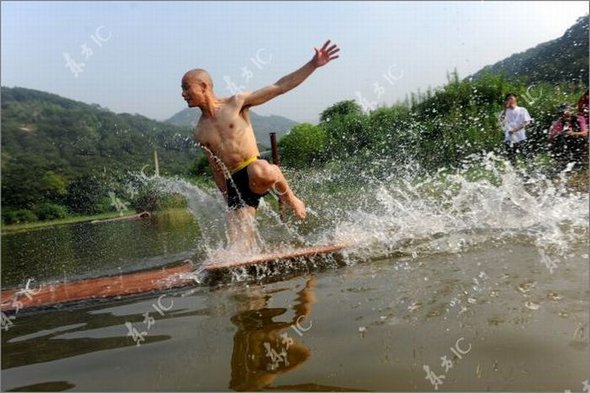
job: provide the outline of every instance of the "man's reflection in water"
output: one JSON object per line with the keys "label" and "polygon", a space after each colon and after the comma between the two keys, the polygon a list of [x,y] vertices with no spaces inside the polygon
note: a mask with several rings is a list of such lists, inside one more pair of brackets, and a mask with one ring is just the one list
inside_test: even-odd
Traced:
{"label": "man's reflection in water", "polygon": [[315,300],[313,290],[316,284],[315,278],[311,277],[307,281],[305,287],[297,293],[296,303],[293,307],[294,317],[288,322],[273,321],[273,319],[287,312],[287,308],[265,308],[271,297],[269,293],[259,293],[255,296],[248,299],[247,310],[234,315],[230,320],[239,328],[234,337],[234,345],[231,363],[232,373],[229,388],[239,391],[251,391],[264,389],[270,385],[278,375],[292,370],[302,365],[304,361],[308,359],[311,353],[309,349],[296,340],[313,326],[308,317],[311,311],[311,307]]}

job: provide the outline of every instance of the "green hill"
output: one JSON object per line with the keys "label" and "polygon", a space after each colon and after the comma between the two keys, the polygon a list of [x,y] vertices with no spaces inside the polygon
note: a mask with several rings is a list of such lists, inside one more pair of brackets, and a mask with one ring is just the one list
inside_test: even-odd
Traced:
{"label": "green hill", "polygon": [[476,73],[472,77],[476,79],[487,73],[504,75],[510,80],[523,79],[530,84],[544,81],[553,83],[568,82],[581,82],[587,84],[589,73],[589,60],[588,56],[589,38],[589,19],[587,15],[582,17],[559,38],[538,45],[521,53],[515,54],[499,62],[485,67]]}
{"label": "green hill", "polygon": [[139,115],[117,114],[97,105],[90,105],[48,93],[29,89],[1,87],[2,161],[2,209],[30,209],[43,203],[59,203],[66,195],[69,186],[78,179],[91,176],[107,177],[132,171],[137,172],[147,165],[146,173],[153,173],[153,150],[157,149],[161,175],[178,175],[187,173],[197,154],[192,139],[192,131],[188,128],[155,121]]}
{"label": "green hill", "polygon": [[[284,117],[274,115],[268,116],[261,116],[250,110],[250,118],[259,146],[266,147],[270,146],[269,135],[270,132],[276,132],[279,139],[288,132],[297,124],[296,122]],[[185,109],[177,113],[165,122],[175,125],[194,128],[200,117],[200,110],[196,109],[186,108]]]}

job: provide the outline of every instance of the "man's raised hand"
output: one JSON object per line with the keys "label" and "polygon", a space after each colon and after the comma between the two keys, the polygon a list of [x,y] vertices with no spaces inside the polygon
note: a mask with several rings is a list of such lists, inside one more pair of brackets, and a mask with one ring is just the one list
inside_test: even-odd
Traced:
{"label": "man's raised hand", "polygon": [[320,67],[335,59],[339,57],[336,53],[340,51],[336,44],[329,46],[331,40],[327,40],[321,49],[314,48],[315,54],[312,60],[312,64],[316,67]]}

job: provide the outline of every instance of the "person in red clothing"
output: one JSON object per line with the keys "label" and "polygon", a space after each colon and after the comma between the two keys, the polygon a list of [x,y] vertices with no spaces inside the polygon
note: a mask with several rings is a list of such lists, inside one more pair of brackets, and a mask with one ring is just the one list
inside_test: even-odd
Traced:
{"label": "person in red clothing", "polygon": [[589,119],[589,90],[587,89],[585,93],[582,95],[578,101],[577,105],[578,109],[578,118],[582,117],[584,119],[584,123],[585,127],[584,129],[587,133],[588,129]]}
{"label": "person in red clothing", "polygon": [[563,166],[571,162],[575,162],[577,164],[581,164],[587,161],[588,149],[588,128],[583,116],[574,116],[573,108],[567,104],[560,105],[560,118],[552,123],[549,131],[549,135],[548,139],[551,144],[550,149],[555,159]]}

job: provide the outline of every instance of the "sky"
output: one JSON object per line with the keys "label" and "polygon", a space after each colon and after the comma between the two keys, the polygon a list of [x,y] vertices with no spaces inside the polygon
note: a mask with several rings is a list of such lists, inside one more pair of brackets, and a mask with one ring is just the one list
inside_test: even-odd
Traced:
{"label": "sky", "polygon": [[586,1],[557,2],[490,2],[486,1],[458,2],[238,2],[30,2],[2,1],[1,9],[1,85],[11,87],[17,86],[50,92],[67,98],[100,105],[116,112],[136,113],[158,120],[165,120],[186,107],[181,97],[180,81],[186,70],[204,67],[213,77],[216,96],[223,97],[238,91],[253,91],[270,84],[302,66],[312,58],[315,49],[329,39],[341,47],[340,58],[318,69],[297,88],[252,110],[263,115],[281,115],[300,122],[316,122],[321,112],[335,102],[353,99],[366,109],[376,105],[390,105],[419,89],[436,88],[445,84],[448,72],[457,69],[460,77],[465,77],[488,65],[562,35],[579,17],[588,14],[589,7]]}

